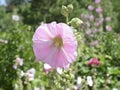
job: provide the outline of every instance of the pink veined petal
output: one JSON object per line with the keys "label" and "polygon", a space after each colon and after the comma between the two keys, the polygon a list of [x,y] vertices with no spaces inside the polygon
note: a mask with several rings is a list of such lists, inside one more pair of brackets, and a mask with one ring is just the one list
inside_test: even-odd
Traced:
{"label": "pink veined petal", "polygon": [[57,36],[62,36],[63,30],[61,26],[61,24],[56,24],[56,22],[52,22],[52,23],[47,25],[47,26],[49,30],[54,36],[54,37]]}
{"label": "pink veined petal", "polygon": [[44,61],[44,62],[48,63],[51,67],[57,68],[55,67],[61,67],[61,68],[69,64],[69,63],[65,54],[63,51],[56,48],[54,48],[51,53],[52,54],[48,55]]}
{"label": "pink veined petal", "polygon": [[53,43],[50,41],[35,41],[38,43],[34,43],[33,48],[36,58],[36,60],[44,60],[50,53],[52,49],[51,44]]}
{"label": "pink veined petal", "polygon": [[48,40],[52,38],[53,38],[53,36],[50,32],[46,26],[46,24],[42,24],[42,25],[38,27],[33,37],[33,41],[36,40],[42,40],[40,39],[44,40]]}

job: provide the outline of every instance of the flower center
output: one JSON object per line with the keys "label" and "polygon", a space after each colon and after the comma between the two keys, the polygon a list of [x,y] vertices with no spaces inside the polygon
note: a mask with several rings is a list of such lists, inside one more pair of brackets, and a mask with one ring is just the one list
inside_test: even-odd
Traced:
{"label": "flower center", "polygon": [[61,37],[55,37],[53,40],[53,44],[52,45],[58,48],[61,48],[63,46],[63,42]]}

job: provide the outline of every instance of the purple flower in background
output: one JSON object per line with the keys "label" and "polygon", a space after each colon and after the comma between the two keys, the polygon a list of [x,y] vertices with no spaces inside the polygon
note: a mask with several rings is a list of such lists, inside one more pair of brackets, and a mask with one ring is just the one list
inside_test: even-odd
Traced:
{"label": "purple flower in background", "polygon": [[107,17],[106,16],[105,21],[109,22],[111,19],[111,17]]}
{"label": "purple flower in background", "polygon": [[112,31],[112,27],[108,25],[105,27],[107,31]]}
{"label": "purple flower in background", "polygon": [[90,11],[94,10],[94,8],[91,4],[90,6],[89,4],[88,9]]}
{"label": "purple flower in background", "polygon": [[104,10],[100,7],[98,7],[97,9],[96,7],[96,12],[99,13],[100,13]]}
{"label": "purple flower in background", "polygon": [[89,15],[88,17],[90,21],[93,21],[94,20],[94,16],[93,15]]}
{"label": "purple flower in background", "polygon": [[100,0],[95,0],[95,3],[98,4],[102,1]]}

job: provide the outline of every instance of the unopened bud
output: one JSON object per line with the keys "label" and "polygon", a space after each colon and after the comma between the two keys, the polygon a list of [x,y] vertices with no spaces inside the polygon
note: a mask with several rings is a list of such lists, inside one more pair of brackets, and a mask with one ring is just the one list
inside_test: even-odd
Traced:
{"label": "unopened bud", "polygon": [[71,26],[73,26],[75,28],[79,27],[83,22],[83,21],[78,18],[73,18],[70,22]]}
{"label": "unopened bud", "polygon": [[72,12],[73,8],[73,6],[74,5],[71,4],[67,5],[67,8],[69,13]]}
{"label": "unopened bud", "polygon": [[63,5],[62,7],[61,14],[66,17],[67,17],[69,13],[67,7]]}

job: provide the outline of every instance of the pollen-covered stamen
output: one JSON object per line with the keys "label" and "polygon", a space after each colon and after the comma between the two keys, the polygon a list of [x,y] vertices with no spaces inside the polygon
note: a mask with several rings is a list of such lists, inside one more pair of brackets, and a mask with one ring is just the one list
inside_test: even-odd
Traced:
{"label": "pollen-covered stamen", "polygon": [[53,44],[52,45],[56,47],[61,48],[63,46],[63,42],[61,37],[55,37],[53,40]]}

